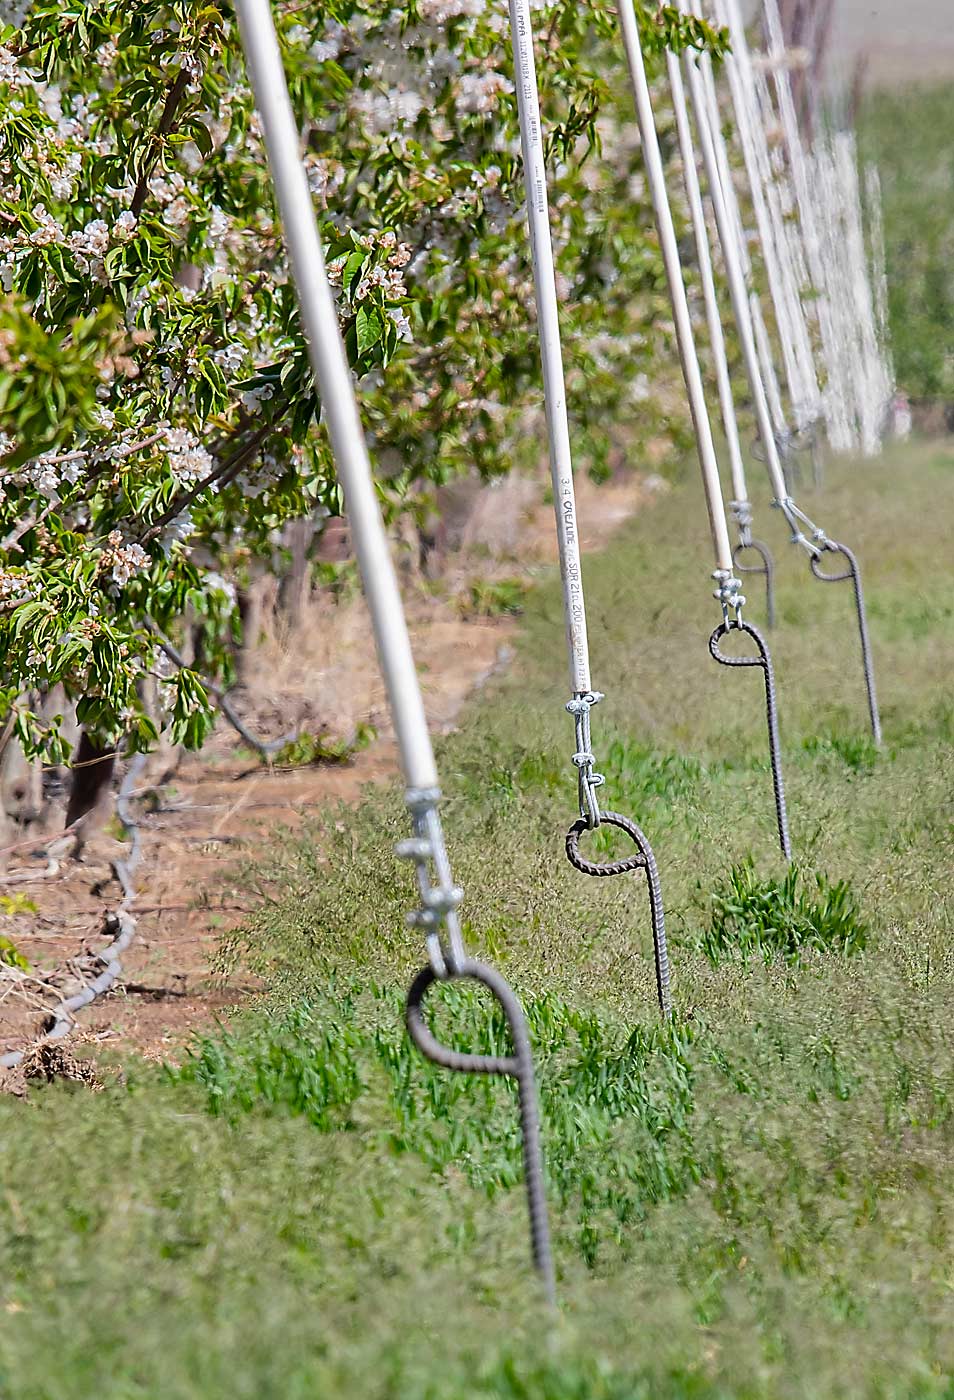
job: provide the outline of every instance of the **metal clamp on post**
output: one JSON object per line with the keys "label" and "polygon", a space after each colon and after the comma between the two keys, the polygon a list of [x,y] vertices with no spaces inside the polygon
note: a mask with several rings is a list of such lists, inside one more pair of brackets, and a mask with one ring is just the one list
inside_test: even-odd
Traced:
{"label": "metal clamp on post", "polygon": [[[818,526],[801,510],[789,495],[777,497],[772,503],[773,507],[780,510],[792,531],[791,542],[800,545],[810,556],[816,556],[829,545],[825,531]],[[802,528],[803,524],[810,531],[811,539],[806,535]]]}
{"label": "metal clamp on post", "polygon": [[738,548],[748,548],[752,542],[751,531],[753,516],[751,504],[746,498],[741,500],[731,500],[729,504],[733,519],[739,528],[739,543]]}
{"label": "metal clamp on post", "polygon": [[722,607],[724,622],[727,629],[730,625],[729,612],[734,612],[734,623],[741,624],[742,609],[746,601],[745,597],[741,594],[741,580],[737,578],[727,569],[715,569],[711,576],[718,585],[713,595]]}

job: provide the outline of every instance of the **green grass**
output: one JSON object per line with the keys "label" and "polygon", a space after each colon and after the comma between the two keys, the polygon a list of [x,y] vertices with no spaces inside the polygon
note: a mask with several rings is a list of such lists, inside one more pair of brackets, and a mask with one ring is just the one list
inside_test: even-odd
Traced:
{"label": "green grass", "polygon": [[[524,1000],[536,1050],[561,1309],[548,1318],[529,1269],[514,1091],[507,1083],[445,1074],[421,1060],[402,1034],[402,995],[422,951],[402,917],[414,902],[411,874],[390,852],[407,828],[398,791],[371,790],[358,809],[321,813],[312,832],[279,840],[247,874],[261,909],[223,954],[252,965],[268,986],[260,1004],[197,1042],[178,1070],[128,1064],[125,1080],[94,1096],[58,1085],[0,1105],[0,1396],[5,1400],[186,1400],[360,1396],[364,1400],[734,1400],[738,1397],[954,1397],[954,960],[952,949],[954,710],[949,694],[954,625],[948,512],[954,456],[918,445],[876,463],[833,468],[824,496],[804,502],[830,533],[855,547],[864,567],[887,742],[871,746],[849,592],[814,582],[767,509],[757,519],[779,558],[780,625],[773,637],[797,877],[778,856],[759,675],[715,667],[705,645],[714,620],[701,499],[691,476],[585,565],[596,683],[608,696],[593,716],[606,805],[636,817],[653,840],[665,885],[677,1016],[668,1030],[655,1017],[648,907],[639,876],[597,882],[575,874],[561,854],[575,802],[558,591],[552,579],[529,593],[517,663],[440,746],[447,832],[472,947],[505,969]],[[499,1050],[505,1028],[482,994],[453,986],[432,996],[441,1036],[469,1050]]]}
{"label": "green grass", "polygon": [[915,395],[954,400],[954,364],[951,357],[954,331],[954,123],[949,84],[909,86],[896,90],[874,90],[867,98],[858,117],[863,158],[878,165],[882,185],[888,290],[889,336],[900,386]]}

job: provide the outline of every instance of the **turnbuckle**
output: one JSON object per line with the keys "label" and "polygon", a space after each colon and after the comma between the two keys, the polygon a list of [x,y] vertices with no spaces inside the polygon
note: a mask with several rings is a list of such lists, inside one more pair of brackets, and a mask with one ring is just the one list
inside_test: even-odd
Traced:
{"label": "turnbuckle", "polygon": [[595,789],[605,783],[605,776],[594,771],[595,757],[591,750],[590,710],[604,698],[603,693],[590,691],[578,694],[568,701],[565,708],[574,717],[576,750],[571,758],[578,771],[578,798],[580,815],[590,829],[598,827],[602,818]]}
{"label": "turnbuckle", "polygon": [[713,571],[711,577],[718,585],[713,595],[722,607],[724,622],[727,628],[731,625],[729,615],[730,609],[734,614],[734,621],[740,624],[742,619],[742,609],[746,601],[740,591],[742,586],[741,580],[735,577],[731,570],[719,568]]}
{"label": "turnbuckle", "polygon": [[[829,542],[824,530],[817,526],[796,504],[790,495],[773,501],[773,507],[781,510],[783,515],[792,531],[792,542],[805,549],[814,558],[819,557],[822,551],[829,547]],[[806,526],[811,533],[811,539],[802,530],[802,525]]]}
{"label": "turnbuckle", "polygon": [[[414,836],[396,843],[395,852],[398,858],[414,862],[421,900],[420,907],[406,914],[406,925],[424,931],[430,966],[439,981],[457,974],[466,958],[457,910],[463,898],[463,891],[453,882],[437,808],[441,796],[439,788],[407,789],[405,799],[412,821]],[[448,947],[444,947],[441,936],[442,929],[446,929]]]}

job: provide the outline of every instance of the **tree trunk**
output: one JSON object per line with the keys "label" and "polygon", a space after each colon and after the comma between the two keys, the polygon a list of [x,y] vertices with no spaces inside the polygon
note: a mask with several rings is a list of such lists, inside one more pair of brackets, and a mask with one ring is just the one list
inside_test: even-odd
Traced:
{"label": "tree trunk", "polygon": [[291,567],[282,580],[279,593],[279,606],[290,631],[296,630],[302,623],[306,604],[311,592],[310,577],[310,549],[316,530],[315,520],[310,518],[292,521],[286,526],[285,541],[291,553]]}
{"label": "tree trunk", "polygon": [[88,839],[103,824],[109,805],[109,796],[116,765],[116,747],[101,747],[84,729],[74,753],[72,783],[65,821],[67,828],[77,822],[75,851],[77,855]]}
{"label": "tree trunk", "polygon": [[238,685],[247,687],[254,673],[254,658],[260,644],[265,624],[265,597],[269,584],[268,578],[262,574],[252,578],[248,586],[238,591],[238,605],[242,626],[242,637],[235,656],[235,671]]}

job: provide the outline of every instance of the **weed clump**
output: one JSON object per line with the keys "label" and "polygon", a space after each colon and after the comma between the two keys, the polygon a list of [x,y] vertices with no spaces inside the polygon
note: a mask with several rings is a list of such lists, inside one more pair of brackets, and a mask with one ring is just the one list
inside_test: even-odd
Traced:
{"label": "weed clump", "polygon": [[864,950],[867,942],[867,927],[861,918],[857,900],[847,881],[830,882],[823,874],[814,874],[813,886],[806,888],[801,870],[793,863],[782,878],[759,878],[750,859],[734,865],[726,878],[717,884],[712,896],[709,922],[699,941],[699,948],[714,965],[734,956],[746,961],[753,956],[760,956],[767,962],[780,955],[791,963],[798,963],[805,951],[814,950],[852,955]]}

